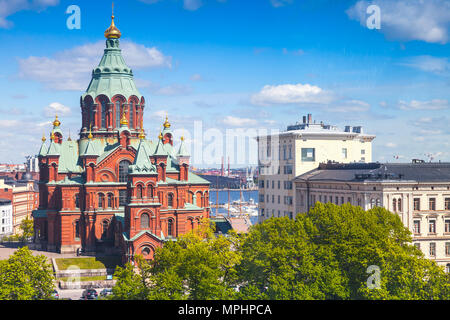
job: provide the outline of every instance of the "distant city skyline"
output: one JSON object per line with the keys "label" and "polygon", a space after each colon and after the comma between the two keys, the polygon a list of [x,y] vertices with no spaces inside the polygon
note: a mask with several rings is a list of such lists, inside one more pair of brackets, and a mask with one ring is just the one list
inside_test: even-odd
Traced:
{"label": "distant city skyline", "polygon": [[[144,124],[148,137],[155,140],[167,114],[174,130],[190,133],[194,146],[190,153],[195,154],[194,121],[201,121],[203,130],[225,135],[227,129],[284,130],[307,113],[312,113],[314,119],[343,128],[347,125],[363,126],[366,133],[377,135],[373,143],[373,161],[387,162],[410,162],[414,158],[437,161],[450,161],[450,130],[448,126],[450,102],[450,64],[449,60],[450,0],[409,0],[389,1],[277,0],[242,1],[234,0],[115,0],[115,23],[122,32],[121,45],[124,58],[133,71],[137,86],[147,101]],[[49,137],[55,112],[59,117],[65,138],[77,138],[81,123],[79,99],[88,86],[92,70],[99,63],[104,47],[103,31],[110,25],[111,1],[93,1],[38,0],[3,2],[0,17],[0,39],[5,49],[1,51],[0,92],[0,163],[25,163],[25,157],[38,152],[42,135]],[[371,3],[380,7],[381,29],[368,29],[366,21],[371,16],[365,11]],[[70,30],[67,26],[67,9],[71,4],[80,7],[81,28]],[[192,163],[199,168],[220,167],[220,155],[213,158],[218,163]],[[242,167],[250,163],[234,163],[231,167]],[[175,144],[179,142],[180,135],[175,135]],[[202,144],[207,145],[213,140],[204,140]]]}

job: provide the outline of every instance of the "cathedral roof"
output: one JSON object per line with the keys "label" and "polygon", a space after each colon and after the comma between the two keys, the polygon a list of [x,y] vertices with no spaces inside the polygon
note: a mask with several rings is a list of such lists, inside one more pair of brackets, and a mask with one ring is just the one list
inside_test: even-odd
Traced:
{"label": "cathedral roof", "polygon": [[177,153],[177,156],[185,157],[189,156],[189,153],[186,148],[184,141],[184,137],[181,138],[181,143],[179,149]]}
{"label": "cathedral roof", "polygon": [[110,99],[119,92],[122,95],[127,99],[132,96],[136,96],[139,100],[142,97],[134,82],[132,69],[128,67],[121,53],[121,50],[119,46],[119,40],[116,32],[113,37],[111,31],[119,30],[113,24],[107,31],[109,30],[108,37],[105,31],[105,36],[107,36],[106,45],[103,56],[99,64],[92,72],[92,79],[85,93],[82,97],[83,99],[88,95],[94,98],[100,95],[104,95]]}
{"label": "cathedral roof", "polygon": [[148,146],[144,139],[141,139],[138,147],[135,159],[133,164],[129,167],[130,173],[135,174],[147,174],[152,172],[156,173],[156,166],[151,163],[149,158],[151,154],[148,149]]}

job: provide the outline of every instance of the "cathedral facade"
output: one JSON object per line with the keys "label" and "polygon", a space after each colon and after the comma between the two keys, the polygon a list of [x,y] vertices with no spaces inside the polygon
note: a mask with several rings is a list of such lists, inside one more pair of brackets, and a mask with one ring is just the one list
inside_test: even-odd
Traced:
{"label": "cathedral facade", "polygon": [[105,31],[106,47],[99,65],[93,70],[91,82],[80,100],[82,122],[79,140],[64,139],[60,122],[56,116],[48,145],[44,136],[38,156],[40,176],[39,187],[39,208],[33,212],[36,245],[44,250],[66,253],[75,252],[96,253],[100,252],[120,254],[124,261],[130,261],[137,253],[148,259],[152,258],[156,248],[197,227],[203,218],[209,218],[209,182],[190,172],[190,157],[182,136],[180,147],[174,148],[170,122],[166,119],[156,141],[146,139],[143,123],[145,100],[134,83],[132,70],[126,65],[119,47],[120,31],[115,27],[113,15],[111,26]]}

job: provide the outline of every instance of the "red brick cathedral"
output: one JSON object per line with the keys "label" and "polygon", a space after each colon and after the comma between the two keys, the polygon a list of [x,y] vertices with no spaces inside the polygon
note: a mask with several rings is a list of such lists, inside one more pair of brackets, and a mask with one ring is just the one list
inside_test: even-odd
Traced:
{"label": "red brick cathedral", "polygon": [[64,139],[58,118],[54,120],[49,145],[44,137],[39,153],[40,178],[39,185],[39,208],[33,212],[36,244],[44,250],[62,252],[84,252],[88,253],[105,252],[121,254],[123,261],[129,261],[138,253],[151,260],[156,249],[168,241],[197,227],[202,218],[209,218],[209,182],[190,172],[189,167],[190,156],[186,149],[183,136],[179,148],[174,147],[171,126],[167,118],[156,141],[146,140],[143,125],[143,115],[145,107],[145,100],[134,83],[132,70],[126,65],[119,47],[120,31],[114,26],[114,15],[110,27],[105,31],[106,47],[99,65],[93,70],[91,82],[80,100],[82,119],[79,141]]}

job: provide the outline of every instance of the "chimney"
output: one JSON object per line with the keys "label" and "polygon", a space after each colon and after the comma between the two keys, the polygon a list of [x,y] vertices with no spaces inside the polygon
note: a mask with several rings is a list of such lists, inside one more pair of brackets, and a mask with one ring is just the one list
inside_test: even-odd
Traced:
{"label": "chimney", "polygon": [[308,123],[312,123],[312,114],[308,114]]}

